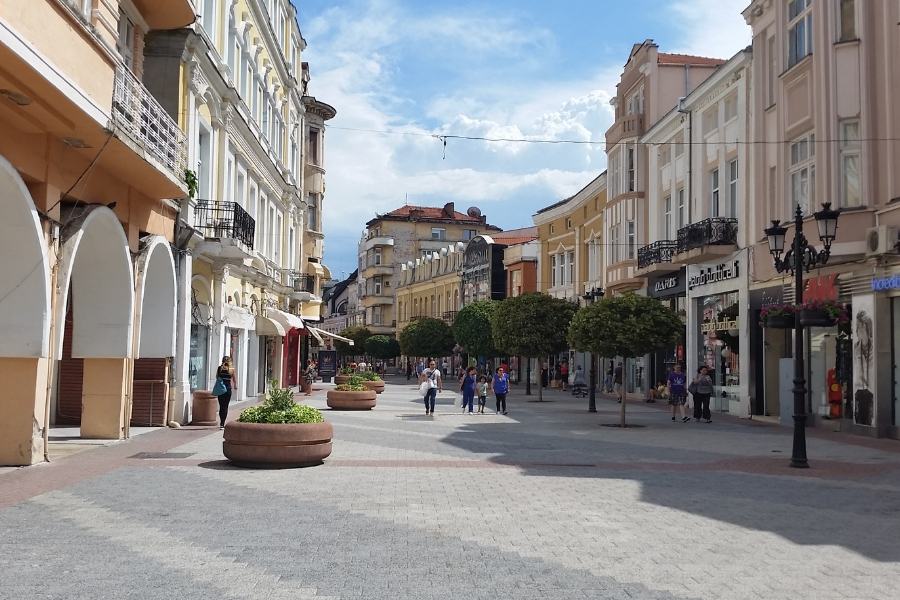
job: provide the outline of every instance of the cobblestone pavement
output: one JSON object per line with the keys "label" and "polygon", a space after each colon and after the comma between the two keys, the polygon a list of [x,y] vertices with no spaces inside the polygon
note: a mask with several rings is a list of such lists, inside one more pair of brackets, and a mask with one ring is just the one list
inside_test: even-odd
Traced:
{"label": "cobblestone pavement", "polygon": [[[900,443],[817,434],[809,438],[810,471],[789,470],[790,430],[716,416],[714,423],[674,423],[657,406],[629,405],[629,421],[644,428],[622,430],[600,426],[616,422],[617,404],[601,399],[597,416],[586,412],[586,401],[550,391],[542,405],[514,392],[508,416],[460,414],[449,392],[440,397],[436,418],[425,417],[414,386],[399,380],[386,389],[373,412],[326,412],[335,429],[334,453],[323,466],[296,470],[265,471],[233,468],[222,460],[219,430],[163,430],[57,461],[0,475],[0,599],[46,598],[425,599],[671,598],[866,599],[900,597]],[[324,408],[324,392],[318,392],[309,403]]]}

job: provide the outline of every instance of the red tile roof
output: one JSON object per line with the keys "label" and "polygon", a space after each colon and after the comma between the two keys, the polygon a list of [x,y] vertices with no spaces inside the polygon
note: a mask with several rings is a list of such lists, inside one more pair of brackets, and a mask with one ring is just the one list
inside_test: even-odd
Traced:
{"label": "red tile roof", "polygon": [[[404,206],[384,214],[381,216],[386,216],[406,218],[413,216],[423,219],[449,219],[448,215],[446,215],[441,207],[427,207],[408,205]],[[480,218],[467,215],[458,211],[454,211],[453,220],[457,221],[474,222],[480,222]]]}
{"label": "red tile roof", "polygon": [[704,65],[715,66],[725,64],[727,61],[723,59],[682,54],[670,53],[657,53],[657,62],[661,64],[688,65]]}
{"label": "red tile roof", "polygon": [[526,243],[534,240],[538,238],[538,228],[535,226],[488,234],[497,243],[509,246]]}

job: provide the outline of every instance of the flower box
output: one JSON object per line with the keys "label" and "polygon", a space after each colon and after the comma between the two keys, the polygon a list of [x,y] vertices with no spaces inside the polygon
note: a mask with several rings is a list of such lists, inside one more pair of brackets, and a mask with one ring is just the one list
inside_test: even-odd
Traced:
{"label": "flower box", "polygon": [[826,312],[820,309],[802,309],[799,313],[800,324],[805,327],[831,327],[836,324],[836,320]]}
{"label": "flower box", "polygon": [[764,327],[774,329],[793,329],[795,326],[795,314],[781,314],[779,315],[772,315],[767,317],[763,322]]}
{"label": "flower box", "polygon": [[229,460],[239,466],[262,468],[283,468],[309,466],[320,464],[332,453],[333,426],[328,422],[314,423],[287,423],[279,424],[230,421],[225,426],[223,446],[223,453]]}
{"label": "flower box", "polygon": [[376,399],[377,393],[373,390],[368,389],[361,391],[350,391],[328,390],[326,402],[328,407],[339,410],[369,410],[376,405]]}

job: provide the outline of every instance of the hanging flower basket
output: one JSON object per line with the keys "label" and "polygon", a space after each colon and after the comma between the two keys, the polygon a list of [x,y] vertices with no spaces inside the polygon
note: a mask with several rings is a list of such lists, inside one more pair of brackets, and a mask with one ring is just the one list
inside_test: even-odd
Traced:
{"label": "hanging flower basket", "polygon": [[762,309],[760,315],[760,323],[763,327],[777,329],[791,329],[795,327],[795,306],[788,304],[774,305],[768,306]]}
{"label": "hanging flower basket", "polygon": [[818,301],[814,301],[803,304],[800,308],[799,315],[800,323],[805,327],[832,327],[839,323],[845,323],[849,321],[849,314],[845,305],[830,301],[826,302]]}

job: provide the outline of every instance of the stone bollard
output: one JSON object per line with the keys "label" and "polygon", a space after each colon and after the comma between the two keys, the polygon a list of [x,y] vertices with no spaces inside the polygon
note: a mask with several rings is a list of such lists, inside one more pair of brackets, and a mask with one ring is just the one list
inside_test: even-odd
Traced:
{"label": "stone bollard", "polygon": [[191,425],[200,426],[215,426],[219,424],[218,417],[218,399],[207,390],[197,390],[192,393],[192,418]]}

